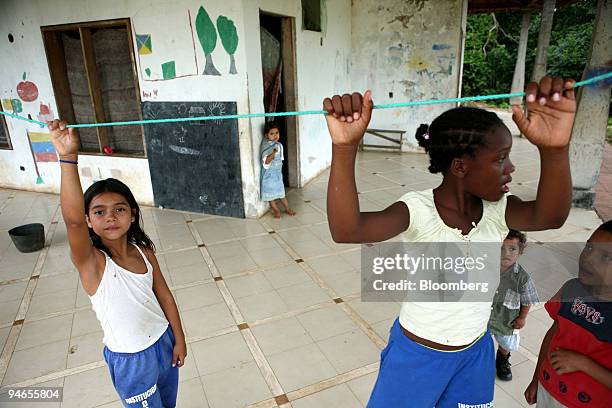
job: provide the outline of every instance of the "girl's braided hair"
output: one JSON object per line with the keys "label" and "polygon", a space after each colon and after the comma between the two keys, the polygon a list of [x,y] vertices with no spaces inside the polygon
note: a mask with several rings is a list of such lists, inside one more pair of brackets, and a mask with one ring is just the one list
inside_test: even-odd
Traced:
{"label": "girl's braided hair", "polygon": [[504,125],[500,118],[494,113],[482,109],[470,107],[459,107],[444,112],[433,121],[430,126],[422,123],[416,131],[416,139],[430,156],[430,162],[429,171],[434,174],[440,172],[444,173],[448,170],[453,159],[468,155],[473,156],[476,150],[485,144],[485,136],[496,128]]}

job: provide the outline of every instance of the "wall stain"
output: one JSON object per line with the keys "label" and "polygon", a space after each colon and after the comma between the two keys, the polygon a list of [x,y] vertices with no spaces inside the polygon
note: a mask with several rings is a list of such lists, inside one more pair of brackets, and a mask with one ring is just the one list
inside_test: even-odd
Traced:
{"label": "wall stain", "polygon": [[388,24],[391,24],[397,21],[401,23],[404,29],[405,28],[409,28],[408,25],[413,16],[411,15],[399,15],[401,16],[396,16],[393,20],[389,21],[388,20]]}
{"label": "wall stain", "polygon": [[411,68],[415,70],[419,73],[425,70],[425,71],[429,68],[429,64],[420,56],[415,56],[411,58],[410,58],[408,62],[409,69],[410,68]]}

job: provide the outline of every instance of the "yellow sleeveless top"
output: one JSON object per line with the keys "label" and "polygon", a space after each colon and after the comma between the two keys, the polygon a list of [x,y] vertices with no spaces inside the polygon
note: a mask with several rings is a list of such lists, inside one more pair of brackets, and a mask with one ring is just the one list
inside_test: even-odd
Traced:
{"label": "yellow sleeveless top", "polygon": [[[496,288],[491,288],[491,302],[403,302],[400,311],[399,321],[404,328],[418,336],[440,344],[455,346],[470,344],[486,331],[491,310],[492,300]],[[400,234],[397,238],[404,242],[424,243],[429,242],[500,242],[500,247],[509,230],[505,221],[507,199],[505,195],[498,202],[490,202],[483,200],[483,209],[482,218],[467,235],[463,235],[461,230],[447,226],[438,214],[433,197],[433,189],[407,193],[398,200],[406,204],[410,213],[410,224],[407,230]],[[491,267],[491,273],[499,275],[499,257],[496,262],[497,268]]]}

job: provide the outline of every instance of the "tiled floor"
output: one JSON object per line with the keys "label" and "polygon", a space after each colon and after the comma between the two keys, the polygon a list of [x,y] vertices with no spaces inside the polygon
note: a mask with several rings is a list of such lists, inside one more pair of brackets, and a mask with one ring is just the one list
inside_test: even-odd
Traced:
{"label": "tiled floor", "polygon": [[[149,208],[143,209],[145,227],[158,248],[158,260],[177,301],[187,336],[188,358],[181,372],[178,407],[187,407],[364,407],[375,380],[380,350],[385,346],[388,330],[399,310],[398,303],[364,303],[360,301],[360,246],[333,243],[326,222],[325,203],[327,172],[303,189],[290,191],[288,198],[298,215],[277,220],[268,215],[258,220],[241,220]],[[0,189],[0,386],[54,385],[64,387],[64,403],[33,404],[37,407],[121,407],[101,355],[101,330],[69,259],[65,230],[58,208],[58,196]],[[439,177],[428,174],[425,155],[368,152],[358,155],[357,172],[361,206],[363,210],[379,210],[407,191],[431,187],[439,183]],[[496,408],[525,406],[522,395],[534,367],[539,344],[550,323],[542,305],[534,307],[522,335],[522,349],[512,357],[515,380],[496,383]],[[512,157],[518,168],[512,190],[524,199],[535,197],[538,167],[536,152],[525,140],[516,139]],[[531,243],[554,241],[584,241],[600,221],[593,211],[573,210],[564,228],[529,235]],[[22,255],[14,248],[6,232],[10,227],[30,222],[44,223],[49,244],[40,252]],[[543,299],[553,293],[567,277],[549,274],[538,256],[524,257],[536,279]],[[570,249],[550,247],[555,260],[569,264],[576,259]]]}

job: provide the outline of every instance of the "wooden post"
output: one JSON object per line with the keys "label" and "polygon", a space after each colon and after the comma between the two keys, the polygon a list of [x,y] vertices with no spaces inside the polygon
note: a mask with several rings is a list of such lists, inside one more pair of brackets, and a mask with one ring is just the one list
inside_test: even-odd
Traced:
{"label": "wooden post", "polygon": [[[55,97],[56,103],[58,110],[58,116],[69,123],[76,123],[76,120],[67,72],[66,61],[64,49],[59,32],[48,30],[43,30],[42,33],[44,40],[45,49]],[[79,150],[83,150],[82,142]],[[78,129],[74,129],[76,130],[78,136]]]}
{"label": "wooden post", "polygon": [[[80,27],[79,30],[81,38],[82,50],[88,79],[90,94],[96,118],[96,122],[101,123],[106,121],[106,117],[102,97],[100,84],[97,70],[96,61],[91,31],[89,28]],[[108,129],[105,127],[96,127],[100,148],[100,153],[102,153],[104,147],[109,145],[108,134]]]}
{"label": "wooden post", "polygon": [[[521,29],[516,62],[511,89],[511,93],[520,92],[524,90],[525,74],[525,65],[527,46],[530,21],[530,11],[527,10],[523,12],[522,19]],[[521,104],[522,98],[520,97],[515,97],[510,99],[510,104]]]}
{"label": "wooden post", "polygon": [[[281,20],[281,36],[282,40],[281,45],[282,59],[283,91],[285,107],[286,111],[292,111],[297,110],[297,80],[296,65],[295,42],[295,19],[291,17],[283,17]],[[286,126],[286,134],[287,148],[289,187],[300,187],[300,171],[298,125],[298,120],[296,116],[287,116],[285,120]]]}
{"label": "wooden post", "polygon": [[532,81],[538,82],[542,77],[546,75],[547,67],[547,52],[550,40],[555,6],[555,0],[544,0],[541,16],[541,20],[538,39],[538,43],[534,65],[532,76]]}

